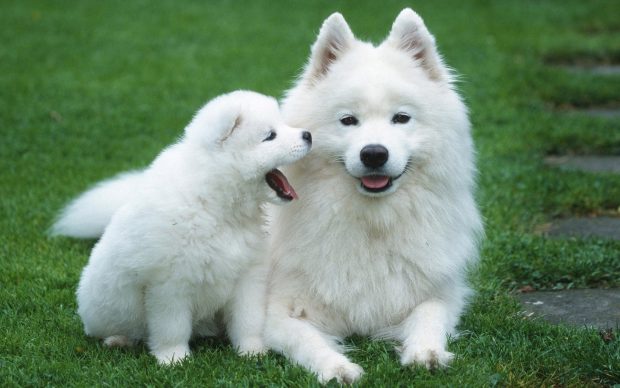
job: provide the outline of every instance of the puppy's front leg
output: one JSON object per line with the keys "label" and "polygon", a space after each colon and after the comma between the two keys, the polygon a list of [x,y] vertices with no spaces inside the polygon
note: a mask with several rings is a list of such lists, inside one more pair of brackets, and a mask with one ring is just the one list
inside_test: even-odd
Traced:
{"label": "puppy's front leg", "polygon": [[425,366],[429,369],[440,366],[446,366],[454,356],[446,350],[447,336],[453,331],[456,321],[454,317],[458,317],[460,310],[457,306],[448,304],[438,299],[432,299],[418,305],[403,323],[402,330],[403,343],[401,355],[401,361],[402,365],[417,364]]}
{"label": "puppy's front leg", "polygon": [[148,345],[151,352],[157,359],[160,364],[171,364],[180,361],[189,355],[190,351],[188,343],[192,333],[192,320],[191,309],[187,299],[175,294],[175,288],[164,285],[148,288],[145,292],[145,299],[146,321],[148,336]]}
{"label": "puppy's front leg", "polygon": [[337,350],[337,346],[333,338],[322,332],[310,323],[302,318],[298,318],[299,312],[290,311],[286,306],[270,301],[268,307],[265,328],[265,340],[269,347],[283,354],[297,363],[309,369],[318,375],[320,382],[325,383],[335,378],[340,383],[350,384],[359,379],[363,373],[363,369],[358,365],[353,363]]}
{"label": "puppy's front leg", "polygon": [[266,307],[266,282],[268,267],[267,263],[260,263],[249,268],[246,272],[242,274],[236,286],[232,300],[227,305],[225,309],[225,316],[228,335],[233,345],[241,355],[262,354],[267,350],[264,344],[263,335]]}

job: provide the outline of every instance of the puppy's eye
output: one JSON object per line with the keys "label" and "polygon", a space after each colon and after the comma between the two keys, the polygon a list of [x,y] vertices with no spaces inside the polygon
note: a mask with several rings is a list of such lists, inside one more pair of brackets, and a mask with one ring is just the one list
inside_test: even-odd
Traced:
{"label": "puppy's eye", "polygon": [[271,141],[275,139],[277,134],[275,133],[277,132],[273,131],[274,130],[270,131],[268,135],[263,141]]}
{"label": "puppy's eye", "polygon": [[411,118],[408,114],[402,113],[396,113],[392,118],[392,123],[397,124],[404,124],[409,122]]}
{"label": "puppy's eye", "polygon": [[350,126],[357,125],[359,122],[357,118],[351,115],[346,115],[340,119],[340,123],[345,126]]}

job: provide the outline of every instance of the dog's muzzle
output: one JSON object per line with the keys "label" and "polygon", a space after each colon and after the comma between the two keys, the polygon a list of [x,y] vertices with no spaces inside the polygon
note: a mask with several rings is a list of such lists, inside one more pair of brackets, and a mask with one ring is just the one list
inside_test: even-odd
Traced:
{"label": "dog's muzzle", "polygon": [[362,190],[372,193],[380,193],[389,189],[392,185],[393,178],[387,175],[380,174],[381,167],[385,165],[389,158],[389,152],[387,148],[382,145],[376,144],[364,146],[360,152],[360,159],[364,166],[371,171],[375,169],[379,171],[360,177]]}

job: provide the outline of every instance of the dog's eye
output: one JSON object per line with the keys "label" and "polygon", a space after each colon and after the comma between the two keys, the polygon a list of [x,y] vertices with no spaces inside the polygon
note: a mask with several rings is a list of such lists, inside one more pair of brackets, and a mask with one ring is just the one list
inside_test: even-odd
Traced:
{"label": "dog's eye", "polygon": [[396,113],[392,118],[392,123],[397,124],[404,124],[410,121],[410,116],[404,113]]}
{"label": "dog's eye", "polygon": [[346,115],[340,119],[341,124],[342,124],[345,126],[350,126],[357,125],[359,121],[358,120],[357,118],[351,115]]}
{"label": "dog's eye", "polygon": [[263,141],[271,141],[275,139],[277,134],[275,133],[277,132],[273,131],[274,130],[270,131],[268,135]]}

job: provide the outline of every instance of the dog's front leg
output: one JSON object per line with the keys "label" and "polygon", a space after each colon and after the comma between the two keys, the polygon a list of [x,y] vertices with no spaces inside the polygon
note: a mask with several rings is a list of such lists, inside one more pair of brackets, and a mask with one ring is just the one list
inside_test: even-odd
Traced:
{"label": "dog's front leg", "polygon": [[180,361],[189,355],[190,351],[188,343],[192,332],[192,316],[188,300],[182,297],[174,297],[176,289],[163,285],[147,288],[145,295],[146,322],[148,334],[148,344],[150,351],[157,359],[160,364],[171,364]]}
{"label": "dog's front leg", "polygon": [[359,379],[363,373],[363,369],[358,365],[353,363],[339,351],[334,338],[319,330],[303,317],[303,312],[293,310],[287,306],[270,300],[268,308],[265,329],[265,337],[267,345],[271,348],[283,354],[295,362],[309,369],[318,375],[320,382],[325,383],[335,378],[340,383],[350,384]]}
{"label": "dog's front leg", "polygon": [[266,305],[266,280],[268,268],[267,263],[260,263],[249,268],[246,272],[242,274],[235,288],[233,297],[225,308],[225,315],[227,331],[229,337],[233,345],[241,355],[261,354],[267,351],[264,345],[263,333]]}
{"label": "dog's front leg", "polygon": [[454,317],[458,317],[459,312],[453,310],[458,307],[437,299],[432,299],[419,304],[406,319],[403,323],[402,328],[403,345],[401,355],[401,361],[402,365],[417,364],[425,366],[430,369],[441,366],[446,366],[454,356],[446,350],[448,334],[452,332],[456,323]]}

